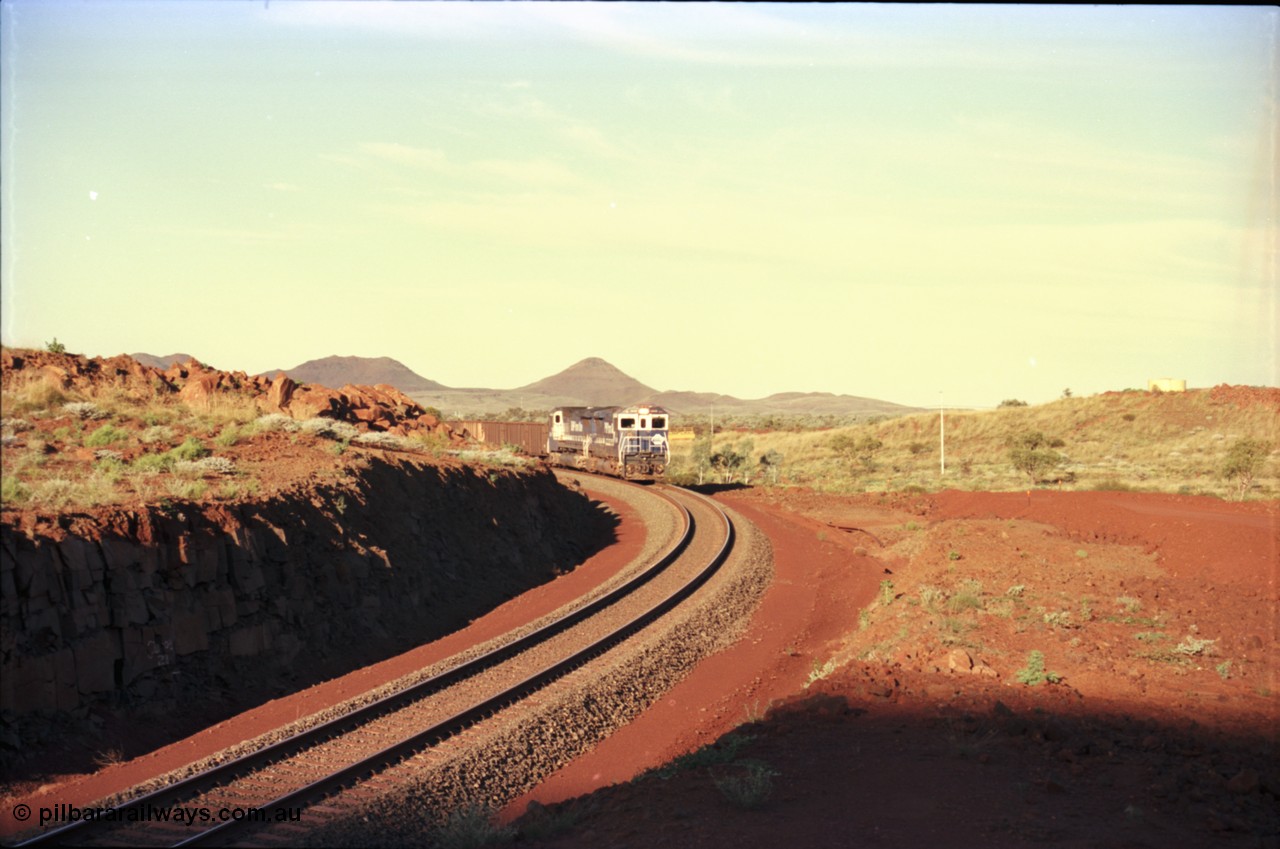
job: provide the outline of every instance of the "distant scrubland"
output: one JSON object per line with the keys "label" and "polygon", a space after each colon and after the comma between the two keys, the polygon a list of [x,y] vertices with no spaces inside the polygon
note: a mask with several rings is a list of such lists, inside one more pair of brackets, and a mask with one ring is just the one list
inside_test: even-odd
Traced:
{"label": "distant scrubland", "polygon": [[749,483],[755,485],[804,486],[831,493],[916,488],[926,489],[1013,490],[1036,485],[1069,489],[1128,489],[1237,498],[1242,494],[1242,478],[1227,473],[1242,444],[1262,453],[1243,492],[1245,498],[1280,497],[1280,388],[1221,387],[1168,394],[1133,390],[1086,397],[1069,397],[1044,405],[1002,407],[988,412],[946,412],[944,445],[937,411],[815,430],[737,430],[717,424],[714,440],[700,420],[696,439],[675,441],[670,478],[682,483]]}

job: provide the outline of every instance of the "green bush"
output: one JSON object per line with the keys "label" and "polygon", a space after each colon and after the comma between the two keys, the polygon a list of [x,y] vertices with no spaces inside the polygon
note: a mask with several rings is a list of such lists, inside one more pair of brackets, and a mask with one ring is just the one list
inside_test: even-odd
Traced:
{"label": "green bush", "polygon": [[1046,671],[1045,666],[1045,659],[1043,653],[1038,650],[1034,650],[1028,655],[1026,666],[1015,674],[1020,683],[1030,686],[1038,686],[1046,682],[1057,683],[1061,678],[1057,673]]}
{"label": "green bush", "polygon": [[115,427],[109,424],[105,424],[85,437],[84,444],[88,447],[103,447],[128,438],[130,432]]}
{"label": "green bush", "polygon": [[1049,446],[1059,446],[1063,444],[1061,439],[1049,439],[1040,431],[1028,431],[1009,438],[1008,443],[1010,460],[1015,469],[1028,475],[1033,485],[1051,469],[1063,463],[1066,459],[1055,451],[1051,450]]}
{"label": "green bush", "polygon": [[6,475],[0,478],[0,502],[9,505],[21,504],[29,499],[31,494],[29,489],[15,477]]}
{"label": "green bush", "polygon": [[142,473],[157,473],[169,470],[173,465],[175,461],[170,452],[162,453],[145,453],[135,459],[130,467],[135,471]]}
{"label": "green bush", "polygon": [[200,439],[194,436],[188,436],[181,445],[173,449],[167,453],[173,456],[174,460],[184,460],[191,461],[199,459],[208,455],[212,452],[203,445]]}
{"label": "green bush", "polygon": [[1235,483],[1239,491],[1239,497],[1242,501],[1252,485],[1254,479],[1271,450],[1271,445],[1266,441],[1244,438],[1236,441],[1229,450],[1222,468],[1223,477]]}

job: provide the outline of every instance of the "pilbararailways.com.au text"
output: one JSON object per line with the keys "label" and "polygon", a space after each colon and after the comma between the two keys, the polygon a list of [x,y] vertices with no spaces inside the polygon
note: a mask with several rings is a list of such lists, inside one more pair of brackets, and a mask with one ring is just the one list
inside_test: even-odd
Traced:
{"label": "pilbararailways.com.au text", "polygon": [[280,822],[299,822],[301,818],[301,807],[283,807],[262,809],[234,807],[212,808],[201,806],[156,806],[149,804],[119,808],[79,807],[69,803],[37,808],[39,825],[60,825],[83,821],[94,821],[128,823],[153,822],[169,822],[182,825],[235,821],[263,823]]}

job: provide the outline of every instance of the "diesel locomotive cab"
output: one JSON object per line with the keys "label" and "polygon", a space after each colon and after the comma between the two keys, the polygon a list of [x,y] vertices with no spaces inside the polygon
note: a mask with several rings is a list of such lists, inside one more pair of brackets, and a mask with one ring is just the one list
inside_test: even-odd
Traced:
{"label": "diesel locomotive cab", "polygon": [[618,459],[622,476],[627,478],[638,477],[656,477],[663,474],[669,461],[668,418],[666,411],[658,407],[638,407],[617,411],[614,416],[615,428],[619,444]]}
{"label": "diesel locomotive cab", "polygon": [[630,479],[654,479],[662,476],[669,461],[668,416],[666,409],[658,407],[561,407],[551,412],[548,430],[547,453],[552,462],[595,472],[602,472]]}

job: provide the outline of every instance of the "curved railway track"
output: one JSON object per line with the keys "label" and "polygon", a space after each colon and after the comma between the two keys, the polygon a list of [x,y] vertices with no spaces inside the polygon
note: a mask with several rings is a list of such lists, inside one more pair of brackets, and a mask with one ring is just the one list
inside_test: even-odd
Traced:
{"label": "curved railway track", "polygon": [[[286,830],[301,828],[287,823],[303,819],[301,811],[356,786],[529,698],[639,633],[689,598],[717,572],[733,546],[735,532],[731,520],[709,499],[675,488],[653,487],[649,491],[675,505],[684,525],[674,542],[652,564],[613,589],[492,650],[462,660],[414,684],[333,719],[169,785],[116,804],[109,812],[43,832],[18,846],[67,845],[216,845],[243,839],[250,829],[284,821]],[[156,821],[160,811],[169,811],[170,821]]]}

